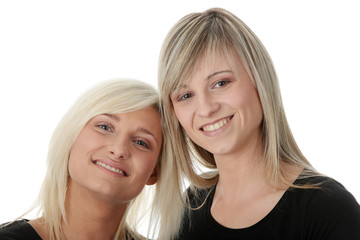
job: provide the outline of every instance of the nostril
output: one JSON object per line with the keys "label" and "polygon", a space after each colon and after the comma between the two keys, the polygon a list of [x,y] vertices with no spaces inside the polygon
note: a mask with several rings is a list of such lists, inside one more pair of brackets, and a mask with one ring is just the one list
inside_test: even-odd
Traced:
{"label": "nostril", "polygon": [[109,153],[114,160],[119,159],[127,159],[129,157],[129,153],[126,151],[118,151],[120,152],[113,151],[109,151]]}

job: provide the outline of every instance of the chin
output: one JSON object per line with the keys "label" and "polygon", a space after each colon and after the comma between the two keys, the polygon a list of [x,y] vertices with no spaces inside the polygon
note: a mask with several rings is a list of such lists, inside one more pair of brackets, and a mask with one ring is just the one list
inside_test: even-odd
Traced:
{"label": "chin", "polygon": [[[211,146],[203,147],[203,148],[208,151],[214,155],[225,155],[230,153],[232,149],[232,147],[227,144],[215,144]],[[210,149],[212,150],[209,150]]]}

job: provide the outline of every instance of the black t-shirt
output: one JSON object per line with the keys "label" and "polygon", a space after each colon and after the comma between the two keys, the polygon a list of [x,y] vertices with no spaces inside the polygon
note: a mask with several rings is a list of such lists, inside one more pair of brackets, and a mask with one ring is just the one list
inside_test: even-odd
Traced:
{"label": "black t-shirt", "polygon": [[[0,225],[0,240],[42,240],[42,239],[35,230],[28,222],[29,220],[25,219],[23,220],[18,220],[8,225],[8,223],[7,223]],[[127,236],[126,239],[133,240],[135,239],[131,236]]]}
{"label": "black t-shirt", "polygon": [[[206,190],[199,190],[198,199],[191,194],[189,194],[190,203],[192,207],[197,207],[208,197],[204,205],[199,210],[187,210],[183,218],[178,240],[189,240],[196,239],[217,240],[230,239],[255,240],[259,239],[264,240],[350,240],[360,240],[360,206],[352,195],[339,183],[332,179],[323,177],[318,177],[305,180],[309,183],[323,182],[319,189],[309,189],[289,188],[276,205],[264,218],[257,223],[247,228],[235,229],[230,229],[219,224],[211,215],[210,210],[216,186]],[[294,184],[302,184],[304,180],[296,180]]]}
{"label": "black t-shirt", "polygon": [[35,230],[28,222],[28,220],[18,220],[8,225],[4,224],[0,226],[0,239],[3,240],[42,240]]}

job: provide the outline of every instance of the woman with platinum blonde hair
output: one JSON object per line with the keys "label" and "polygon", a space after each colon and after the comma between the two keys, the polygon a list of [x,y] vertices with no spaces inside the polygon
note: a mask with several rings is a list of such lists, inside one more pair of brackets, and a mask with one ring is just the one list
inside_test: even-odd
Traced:
{"label": "woman with platinum blonde hair", "polygon": [[[19,219],[0,227],[0,239],[140,239],[145,239],[139,232],[139,224],[143,223],[143,218],[148,210],[155,230],[149,227],[148,234],[158,234],[160,239],[168,239],[166,226],[159,232],[158,227],[166,224],[160,218],[172,203],[171,199],[180,190],[174,189],[166,189],[166,184],[170,183],[176,176],[172,171],[171,159],[166,159],[167,154],[166,137],[162,130],[162,124],[159,109],[159,94],[152,86],[136,80],[126,79],[118,79],[99,83],[83,94],[63,117],[54,132],[50,142],[47,160],[47,171],[39,197],[33,209],[39,207],[39,218],[32,220]],[[170,200],[162,203],[161,208],[155,201],[160,198]],[[150,186],[144,188],[145,184]]]}
{"label": "woman with platinum blonde hair", "polygon": [[159,62],[159,88],[166,130],[171,137],[171,145],[176,163],[181,175],[185,176],[190,183],[184,199],[185,207],[180,205],[176,207],[183,210],[182,222],[176,239],[355,239],[360,239],[360,207],[354,197],[338,182],[316,171],[299,149],[289,127],[282,102],[278,81],[272,61],[265,48],[248,26],[227,10],[216,8],[203,12],[189,14],[175,24],[167,35],[162,47]]}

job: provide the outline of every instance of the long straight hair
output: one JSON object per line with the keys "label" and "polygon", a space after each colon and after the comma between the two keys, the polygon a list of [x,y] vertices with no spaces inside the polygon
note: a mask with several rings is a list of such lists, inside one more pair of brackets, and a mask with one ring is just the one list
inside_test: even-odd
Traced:
{"label": "long straight hair", "polygon": [[[160,91],[162,110],[165,117],[166,130],[173,136],[172,141],[173,153],[179,168],[189,180],[192,185],[202,188],[213,186],[218,179],[215,160],[212,153],[199,146],[188,137],[176,118],[170,97],[173,92],[177,90],[184,80],[194,72],[199,61],[204,55],[209,59],[219,53],[229,56],[234,55],[239,58],[257,90],[263,110],[262,133],[263,150],[264,154],[263,161],[266,171],[266,176],[272,184],[284,183],[291,187],[292,183],[287,181],[285,165],[290,164],[304,169],[302,176],[312,176],[320,174],[312,166],[301,152],[291,132],[285,113],[281,97],[279,85],[274,67],[270,56],[261,42],[246,24],[233,14],[226,10],[218,8],[214,8],[200,13],[192,13],[179,20],[172,28],[166,37],[161,50],[158,73],[159,79],[158,86]],[[207,174],[197,174],[197,163],[214,170]]]}
{"label": "long straight hair", "polygon": [[[132,79],[117,79],[102,82],[89,89],[82,95],[77,100],[63,117],[56,128],[52,136],[49,146],[47,158],[47,172],[37,201],[33,209],[39,208],[39,215],[45,219],[45,225],[51,239],[64,239],[61,224],[62,220],[66,221],[65,201],[69,174],[68,171],[68,163],[70,150],[80,132],[88,121],[95,116],[103,113],[115,114],[135,111],[146,108],[151,107],[159,111],[159,96],[157,90],[148,84]],[[114,239],[128,239],[130,235],[134,239],[143,239],[137,232],[138,225],[145,213],[143,207],[145,203],[152,199],[159,198],[165,198],[169,192],[163,191],[165,197],[161,196],[159,189],[163,189],[166,182],[166,176],[162,176],[162,171],[167,174],[171,170],[166,170],[169,165],[166,153],[166,138],[157,162],[157,168],[159,175],[159,179],[155,187],[145,187],[138,197],[130,201],[116,232]],[[164,214],[162,210],[157,208],[153,202],[147,204],[153,208],[154,221],[161,221],[161,215]],[[167,207],[172,202],[167,202],[163,207]],[[161,222],[158,225],[164,224]]]}

